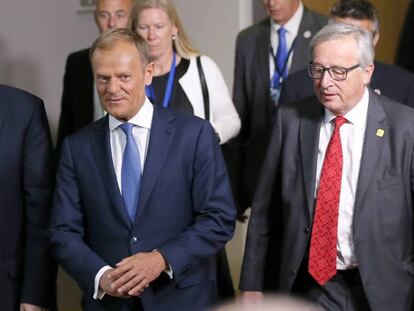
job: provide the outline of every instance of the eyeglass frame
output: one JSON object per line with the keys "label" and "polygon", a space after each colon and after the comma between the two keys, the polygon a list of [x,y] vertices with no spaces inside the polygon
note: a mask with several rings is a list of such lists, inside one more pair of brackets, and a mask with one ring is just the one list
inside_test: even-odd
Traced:
{"label": "eyeglass frame", "polygon": [[[309,76],[313,79],[322,79],[326,71],[327,71],[332,79],[336,81],[342,81],[346,80],[349,72],[361,66],[360,64],[357,64],[347,68],[345,67],[336,66],[328,67],[324,67],[323,65],[317,64],[310,62],[307,67],[307,71]],[[312,76],[310,69],[312,65],[321,67],[323,69],[321,77],[316,77]],[[343,79],[339,79],[333,76],[331,72],[332,69],[339,69],[344,70],[344,75],[345,75]]]}

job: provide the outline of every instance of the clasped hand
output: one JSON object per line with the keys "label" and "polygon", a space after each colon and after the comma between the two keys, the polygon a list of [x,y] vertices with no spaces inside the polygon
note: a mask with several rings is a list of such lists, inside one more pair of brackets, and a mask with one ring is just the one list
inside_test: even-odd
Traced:
{"label": "clasped hand", "polygon": [[139,253],[130,257],[125,258],[117,264],[115,268],[107,271],[103,274],[100,280],[100,287],[106,294],[117,297],[127,298],[141,295],[151,282],[157,278],[168,266],[163,256],[157,251],[147,253]]}

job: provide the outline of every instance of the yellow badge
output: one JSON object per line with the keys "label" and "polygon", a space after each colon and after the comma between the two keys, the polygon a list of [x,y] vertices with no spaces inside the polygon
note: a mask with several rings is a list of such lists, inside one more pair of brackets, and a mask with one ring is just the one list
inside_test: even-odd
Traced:
{"label": "yellow badge", "polygon": [[383,129],[377,129],[376,136],[381,137],[383,137],[385,132],[384,131]]}

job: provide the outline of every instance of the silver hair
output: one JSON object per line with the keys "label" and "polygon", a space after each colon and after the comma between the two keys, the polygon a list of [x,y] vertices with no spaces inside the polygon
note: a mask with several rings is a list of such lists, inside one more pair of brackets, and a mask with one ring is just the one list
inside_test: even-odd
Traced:
{"label": "silver hair", "polygon": [[314,56],[314,50],[316,46],[327,41],[336,40],[348,37],[352,37],[355,41],[357,45],[357,57],[361,68],[365,68],[369,65],[373,64],[375,54],[372,42],[372,35],[364,28],[348,24],[338,23],[333,23],[325,26],[314,36],[310,43],[310,52],[312,60]]}

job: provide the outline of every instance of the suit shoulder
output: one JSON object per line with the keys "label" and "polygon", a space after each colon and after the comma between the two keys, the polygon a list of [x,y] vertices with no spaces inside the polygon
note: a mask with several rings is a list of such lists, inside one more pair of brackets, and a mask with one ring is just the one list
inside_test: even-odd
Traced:
{"label": "suit shoulder", "polygon": [[375,62],[375,65],[374,74],[380,75],[384,75],[393,80],[396,79],[410,80],[414,80],[414,74],[411,72],[403,68],[397,66],[384,63],[380,62]]}
{"label": "suit shoulder", "polygon": [[83,49],[81,50],[75,51],[69,54],[67,58],[69,63],[70,60],[71,61],[83,61],[88,60],[89,62],[89,53],[90,49],[88,47],[87,49]]}
{"label": "suit shoulder", "polygon": [[173,110],[169,108],[165,108],[161,106],[157,105],[154,105],[154,113],[156,114],[160,114],[161,117],[164,118],[171,120],[174,123],[181,127],[182,125],[183,127],[190,126],[201,126],[206,123],[210,123],[209,122],[197,116],[186,113]]}
{"label": "suit shoulder", "polygon": [[0,100],[3,104],[7,104],[12,105],[19,108],[28,107],[39,106],[43,106],[43,101],[38,97],[24,90],[17,88],[9,86],[4,85],[0,85]]}
{"label": "suit shoulder", "polygon": [[248,44],[248,42],[256,40],[256,37],[261,33],[265,31],[269,28],[270,30],[270,23],[269,18],[265,18],[257,23],[250,26],[246,28],[239,32],[237,36],[237,44]]}
{"label": "suit shoulder", "polygon": [[318,26],[316,27],[320,29],[328,23],[328,18],[327,16],[320,13],[307,8],[308,7],[304,7],[304,12],[303,19],[311,21],[313,25]]}
{"label": "suit shoulder", "polygon": [[397,122],[403,122],[403,120],[407,120],[411,124],[413,119],[414,121],[414,108],[411,107],[403,104],[383,95],[372,94],[374,95],[382,105],[386,113],[388,118],[395,118]]}

